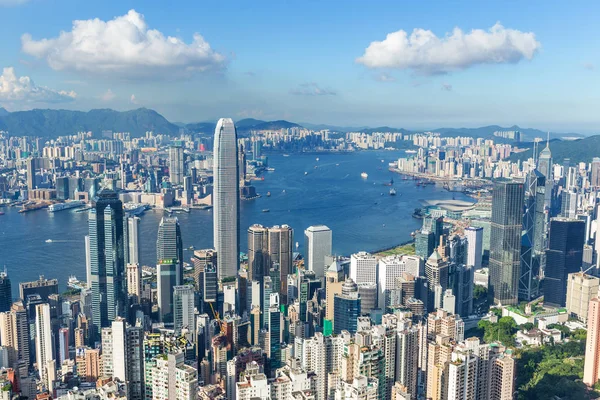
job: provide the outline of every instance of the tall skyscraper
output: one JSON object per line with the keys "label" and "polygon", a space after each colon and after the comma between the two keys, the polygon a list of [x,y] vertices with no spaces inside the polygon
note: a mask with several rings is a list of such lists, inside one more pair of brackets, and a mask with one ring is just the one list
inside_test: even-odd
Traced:
{"label": "tall skyscraper", "polygon": [[169,179],[172,185],[179,185],[183,184],[184,168],[184,154],[182,146],[173,146],[169,148]]}
{"label": "tall skyscraper", "polygon": [[232,119],[223,118],[218,121],[215,129],[214,160],[213,172],[214,178],[213,201],[213,216],[214,242],[218,260],[218,278],[235,277],[239,266],[239,178],[237,148],[237,132]]}
{"label": "tall skyscraper", "polygon": [[490,286],[493,292],[495,302],[505,305],[518,304],[518,285],[520,270],[521,241],[524,194],[524,188],[522,183],[508,182],[495,182],[492,200],[491,236],[489,270],[490,268]]}
{"label": "tall skyscraper", "polygon": [[254,224],[248,230],[248,282],[257,281],[262,282],[263,277],[268,271],[270,267],[270,260],[268,252],[268,229],[258,224]]}
{"label": "tall skyscraper", "polygon": [[32,190],[36,188],[36,180],[35,176],[36,170],[36,162],[35,158],[29,158],[26,160],[27,174],[27,188],[28,190]]}
{"label": "tall skyscraper", "polygon": [[551,201],[553,188],[553,184],[552,165],[553,167],[552,155],[549,146],[549,136],[545,148],[540,152],[536,169],[545,177],[545,198],[544,203],[546,209],[550,209],[551,205]]}
{"label": "tall skyscraper", "polygon": [[587,331],[585,361],[584,367],[583,382],[590,387],[596,384],[600,378],[600,298],[594,298],[589,302],[587,321]]}
{"label": "tall skyscraper", "polygon": [[102,188],[92,202],[92,208],[89,213],[90,262],[92,301],[93,338],[99,333],[99,329],[110,326],[110,322],[118,316],[126,316],[127,294],[125,270],[124,216],[121,202],[114,191]]}
{"label": "tall skyscraper", "polygon": [[194,303],[194,287],[191,285],[174,286],[173,302],[174,314],[174,326],[175,334],[178,335],[182,334],[182,330],[187,330],[191,338],[191,333],[195,328]]}
{"label": "tall skyscraper", "polygon": [[6,312],[0,313],[0,332],[1,346],[8,348],[8,361],[11,368],[17,369],[18,363],[21,362],[28,366],[30,363],[30,347],[29,324],[27,312],[23,305],[20,301],[14,303],[11,307],[10,311]]}
{"label": "tall skyscraper", "polygon": [[567,219],[563,218],[553,218],[550,222],[549,247],[546,251],[546,264],[544,286],[544,303],[560,307],[564,307],[566,304],[567,280],[568,274],[577,272],[581,270],[582,266],[583,247],[585,238],[585,222],[580,220]]}
{"label": "tall skyscraper", "polygon": [[139,226],[141,219],[135,216],[127,218],[127,223],[128,253],[128,260],[125,261],[130,264],[139,264],[140,262],[139,253],[140,249],[139,230]]}
{"label": "tall skyscraper", "polygon": [[0,272],[0,312],[5,312],[9,311],[12,303],[11,281],[5,269],[4,271]]}
{"label": "tall skyscraper", "polygon": [[163,217],[160,222],[158,230],[157,241],[157,262],[159,263],[163,260],[176,260],[178,265],[177,274],[178,272],[176,285],[180,285],[184,283],[183,272],[183,248],[181,231],[178,219],[175,217]]}
{"label": "tall skyscraper", "polygon": [[333,330],[335,334],[340,334],[343,329],[351,333],[356,333],[358,325],[357,319],[361,314],[361,299],[358,290],[358,286],[352,279],[348,278],[342,286],[342,294],[335,294],[334,301],[334,307]]}
{"label": "tall skyscraper", "polygon": [[163,259],[158,262],[156,270],[157,282],[157,293],[159,318],[161,322],[173,323],[173,291],[175,286],[178,286],[178,277],[180,273],[178,260],[174,259]]}
{"label": "tall skyscraper", "polygon": [[590,166],[591,171],[590,176],[590,185],[595,188],[600,188],[600,158],[596,157],[594,157]]}
{"label": "tall skyscraper", "polygon": [[[292,271],[293,259],[293,229],[287,225],[275,226],[269,228],[268,234],[269,238],[268,243],[268,247],[270,262],[270,268],[277,264],[279,265],[279,280],[277,290],[279,292],[281,301],[283,304],[287,304],[287,289],[288,275],[294,271]],[[268,274],[266,270],[264,274]]]}
{"label": "tall skyscraper", "polygon": [[325,276],[326,265],[325,257],[332,255],[332,230],[325,225],[309,226],[304,232],[305,238],[305,252],[308,263],[308,269],[314,272],[317,278],[321,279]]}
{"label": "tall skyscraper", "polygon": [[481,268],[483,252],[483,227],[477,227],[471,226],[464,229],[467,240],[467,260],[466,264],[472,267],[476,270]]}
{"label": "tall skyscraper", "polygon": [[375,256],[369,253],[363,251],[351,255],[350,272],[349,277],[356,283],[377,283],[377,260]]}
{"label": "tall skyscraper", "polygon": [[134,297],[135,301],[139,303],[141,301],[142,285],[142,270],[139,264],[127,264],[126,268],[127,282],[127,286],[128,294]]}
{"label": "tall skyscraper", "polygon": [[51,388],[51,385],[56,376],[55,365],[53,362],[55,360],[54,353],[54,346],[52,338],[50,308],[49,304],[43,303],[35,306],[36,314],[35,331],[36,361],[43,385],[47,388]]}

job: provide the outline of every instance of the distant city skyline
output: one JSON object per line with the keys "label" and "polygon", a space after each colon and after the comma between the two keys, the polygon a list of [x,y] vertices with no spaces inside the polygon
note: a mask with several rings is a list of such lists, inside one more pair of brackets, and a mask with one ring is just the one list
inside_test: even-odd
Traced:
{"label": "distant city skyline", "polygon": [[[385,1],[373,4],[355,1],[338,8],[336,3],[286,4],[270,1],[257,4],[233,4],[187,3],[172,10],[166,19],[160,3],[154,1],[132,4],[110,1],[99,4],[81,4],[74,1],[3,0],[0,6],[5,21],[0,56],[0,106],[10,111],[38,108],[59,108],[81,110],[96,108],[132,109],[143,106],[157,110],[171,121],[198,122],[229,115],[235,120],[249,117],[268,120],[284,119],[293,121],[349,126],[387,126],[415,129],[438,127],[471,127],[494,124],[506,126],[516,125],[563,132],[593,133],[598,125],[598,53],[592,29],[598,4],[589,2],[579,9],[565,4],[529,3],[527,8],[473,2],[406,5]],[[545,23],[560,17],[560,30]]]}

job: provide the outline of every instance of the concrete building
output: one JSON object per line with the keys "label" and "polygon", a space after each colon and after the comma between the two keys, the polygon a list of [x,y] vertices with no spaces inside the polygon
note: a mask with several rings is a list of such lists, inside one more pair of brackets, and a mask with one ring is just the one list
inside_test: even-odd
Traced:
{"label": "concrete building", "polygon": [[308,262],[307,266],[309,270],[314,272],[317,278],[324,278],[326,267],[325,257],[332,255],[332,230],[325,225],[309,226],[304,232],[305,240],[305,250],[306,258]]}
{"label": "concrete building", "polygon": [[477,227],[471,226],[464,229],[465,236],[467,240],[467,260],[466,265],[470,266],[477,270],[481,268],[483,253],[483,227]]}
{"label": "concrete building", "polygon": [[581,272],[569,274],[567,280],[567,290],[566,307],[569,315],[576,318],[583,323],[587,323],[590,300],[598,297],[600,282],[599,278]]}
{"label": "concrete building", "polygon": [[56,377],[56,368],[54,350],[54,344],[52,336],[51,324],[50,307],[46,302],[35,306],[35,335],[36,361],[43,386],[48,389],[52,389],[52,384]]}
{"label": "concrete building", "polygon": [[350,278],[356,283],[377,283],[377,260],[375,256],[366,252],[362,251],[351,255],[350,272]]}
{"label": "concrete building", "polygon": [[151,382],[145,383],[152,386],[152,400],[192,400],[197,398],[197,389],[198,385],[197,374],[197,370],[188,365],[184,364],[184,354],[180,352],[179,353],[162,355],[157,356],[155,366],[152,367],[151,378]]}
{"label": "concrete building", "polygon": [[380,258],[378,266],[378,307],[384,310],[391,305],[391,300],[390,295],[392,290],[396,288],[396,279],[402,276],[403,273],[408,273],[414,276],[419,276],[422,274],[421,259],[415,256],[397,255]]}
{"label": "concrete building", "polygon": [[583,382],[590,387],[596,384],[600,378],[600,298],[593,298],[590,302],[588,307],[587,328],[587,333],[585,359]]}
{"label": "concrete building", "polygon": [[183,178],[185,174],[184,165],[184,155],[183,148],[179,146],[173,146],[169,148],[169,180],[171,185],[175,186],[183,184]]}

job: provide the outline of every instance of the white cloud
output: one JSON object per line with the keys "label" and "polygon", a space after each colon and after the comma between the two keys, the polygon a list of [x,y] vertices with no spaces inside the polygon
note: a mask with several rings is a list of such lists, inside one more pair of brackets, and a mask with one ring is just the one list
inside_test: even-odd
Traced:
{"label": "white cloud", "polygon": [[226,58],[213,50],[200,34],[194,34],[192,42],[188,44],[178,37],[166,36],[158,30],[149,28],[143,15],[131,9],[126,15],[116,17],[109,21],[103,21],[97,18],[89,20],[74,20],[71,31],[59,33],[58,37],[38,40],[33,40],[31,34],[24,34],[21,39],[23,52],[36,57],[45,59],[50,67],[56,70],[70,70],[131,78],[147,76],[166,78],[214,69],[225,68]]}
{"label": "white cloud", "polygon": [[74,100],[77,95],[74,91],[59,91],[41,86],[37,86],[31,78],[27,76],[17,77],[13,67],[5,67],[0,78],[0,101],[11,102],[44,103],[50,103],[69,102]]}
{"label": "white cloud", "polygon": [[307,83],[299,84],[298,88],[291,90],[291,94],[298,95],[311,95],[315,96],[332,95],[336,95],[337,93],[330,89],[324,89],[320,87],[314,82]]}
{"label": "white cloud", "polygon": [[438,74],[465,69],[478,64],[489,64],[516,63],[524,59],[531,60],[542,45],[536,40],[534,33],[505,28],[499,22],[486,31],[477,28],[468,33],[464,33],[460,28],[455,28],[450,35],[443,37],[437,37],[432,31],[416,28],[409,36],[406,31],[402,30],[388,34],[383,41],[374,41],[366,49],[363,55],[355,61],[370,68],[385,68],[410,69],[425,74]]}
{"label": "white cloud", "polygon": [[453,89],[452,85],[447,83],[443,83],[441,87],[441,90],[448,91],[452,91]]}
{"label": "white cloud", "polygon": [[135,95],[133,93],[130,97],[130,102],[133,104],[138,104],[138,102]]}
{"label": "white cloud", "polygon": [[107,102],[113,100],[116,96],[114,92],[113,93],[111,89],[108,89],[107,91],[103,93],[100,97],[100,99]]}

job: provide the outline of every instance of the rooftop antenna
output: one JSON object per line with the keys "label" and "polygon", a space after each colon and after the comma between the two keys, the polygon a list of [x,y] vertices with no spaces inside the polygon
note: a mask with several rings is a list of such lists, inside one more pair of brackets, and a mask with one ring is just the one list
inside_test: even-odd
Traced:
{"label": "rooftop antenna", "polygon": [[547,135],[547,147],[549,147],[549,143],[550,133],[548,130]]}

